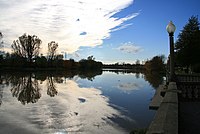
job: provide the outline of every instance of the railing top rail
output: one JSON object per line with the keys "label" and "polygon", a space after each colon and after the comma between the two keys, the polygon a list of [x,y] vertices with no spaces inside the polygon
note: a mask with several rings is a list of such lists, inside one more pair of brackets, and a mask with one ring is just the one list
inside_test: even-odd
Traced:
{"label": "railing top rail", "polygon": [[200,83],[200,75],[199,74],[197,75],[198,74],[192,75],[190,75],[186,74],[188,75],[180,74],[182,75],[179,74],[177,75],[176,76],[176,82],[179,82],[177,83],[182,82],[187,82],[196,84]]}
{"label": "railing top rail", "polygon": [[183,76],[190,77],[200,77],[200,74],[176,74],[177,77]]}
{"label": "railing top rail", "polygon": [[200,82],[198,82],[194,81],[194,82],[191,81],[187,82],[185,81],[181,82],[183,81],[179,81],[175,83],[177,83],[177,85],[200,85]]}

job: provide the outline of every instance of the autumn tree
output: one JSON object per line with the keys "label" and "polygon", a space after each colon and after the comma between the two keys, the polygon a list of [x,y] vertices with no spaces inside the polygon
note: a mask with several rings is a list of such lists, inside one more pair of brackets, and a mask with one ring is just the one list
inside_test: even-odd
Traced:
{"label": "autumn tree", "polygon": [[192,67],[198,63],[200,63],[199,56],[200,58],[200,31],[199,33],[200,26],[199,26],[200,24],[198,20],[198,17],[192,16],[193,17],[189,18],[188,23],[184,26],[182,31],[179,33],[177,42],[175,43],[176,57],[176,62],[180,65],[187,68],[188,71],[189,67],[192,69]]}
{"label": "autumn tree", "polygon": [[165,60],[165,56],[163,55],[159,55],[161,56],[156,56],[151,59],[152,60],[146,61],[144,66],[147,71],[152,72],[165,72],[165,66],[164,62]]}
{"label": "autumn tree", "polygon": [[36,58],[39,54],[40,46],[42,42],[36,35],[27,35],[25,34],[21,36],[16,40],[14,40],[12,46],[11,46],[14,53],[15,54],[19,56],[20,57],[27,59],[28,62],[32,63],[34,58]]}
{"label": "autumn tree", "polygon": [[58,47],[58,43],[54,42],[56,41],[50,41],[52,42],[48,43],[48,60],[51,61],[55,59],[56,57],[56,51]]}
{"label": "autumn tree", "polygon": [[166,69],[165,66],[165,59],[166,59],[164,55],[159,55],[161,56],[154,56],[151,60],[147,60],[144,65],[144,67],[146,71],[144,72],[145,76],[144,78],[155,88],[156,88],[162,83],[164,74],[165,74]]}

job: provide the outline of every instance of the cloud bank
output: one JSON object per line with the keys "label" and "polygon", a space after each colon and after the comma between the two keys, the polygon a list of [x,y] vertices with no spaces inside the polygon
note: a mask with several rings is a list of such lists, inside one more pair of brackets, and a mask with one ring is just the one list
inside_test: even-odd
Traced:
{"label": "cloud bank", "polygon": [[139,14],[133,13],[123,17],[116,17],[116,14],[120,12],[125,8],[129,6],[133,3],[133,0],[93,0],[72,0],[68,1],[60,0],[36,0],[32,1],[22,0],[0,0],[0,13],[1,11],[0,20],[0,29],[4,35],[4,39],[7,44],[11,44],[13,40],[15,40],[24,33],[32,35],[34,34],[38,36],[43,42],[42,48],[47,48],[47,43],[53,40],[59,43],[59,49],[63,51],[67,51],[68,53],[72,53],[78,50],[80,46],[87,46],[91,47],[96,46],[102,44],[104,39],[109,39],[111,32],[125,28],[132,24],[125,24],[125,22],[133,18]]}

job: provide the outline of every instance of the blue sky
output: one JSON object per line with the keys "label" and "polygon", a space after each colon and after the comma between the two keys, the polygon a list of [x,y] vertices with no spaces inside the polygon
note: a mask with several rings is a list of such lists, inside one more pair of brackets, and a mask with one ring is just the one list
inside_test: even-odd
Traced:
{"label": "blue sky", "polygon": [[[46,53],[47,43],[53,40],[59,43],[59,49],[56,53],[67,52],[67,58],[72,58],[76,60],[79,60],[83,58],[87,58],[89,55],[93,55],[96,59],[105,63],[126,62],[133,63],[138,59],[141,61],[152,58],[154,56],[162,54],[168,57],[169,50],[168,39],[168,35],[166,31],[166,26],[171,19],[176,26],[175,41],[180,31],[192,15],[200,15],[200,8],[199,10],[200,0],[170,0],[166,1],[154,0],[149,1],[147,0],[103,0],[99,1],[93,0],[70,0],[72,1],[52,0],[44,1],[36,0],[32,2],[24,0],[0,0],[0,29],[4,35],[5,50],[9,51],[10,45],[14,39],[15,40],[24,33],[33,34],[37,35],[43,41],[41,53]],[[21,8],[22,5],[25,8]]]}
{"label": "blue sky", "polygon": [[[168,38],[168,34],[166,31],[166,26],[171,19],[176,26],[175,37],[175,41],[179,33],[192,15],[200,15],[200,11],[199,4],[200,6],[200,1],[196,0],[171,0],[167,1],[153,0],[149,1],[145,0],[135,0],[133,4],[131,5],[120,14],[119,15],[129,14],[131,12],[138,12],[139,15],[126,23],[132,23],[132,25],[122,30],[118,31],[112,33],[110,39],[104,41],[102,48],[96,47],[87,52],[83,50],[83,53],[87,53],[86,55],[90,53],[100,60],[110,63],[119,61],[123,62],[124,61],[132,63],[137,59],[141,60],[140,61],[152,58],[154,56],[162,54],[168,56],[169,51]],[[141,47],[142,51],[135,53],[128,53],[112,48],[117,48],[127,42],[131,42],[134,45]]]}

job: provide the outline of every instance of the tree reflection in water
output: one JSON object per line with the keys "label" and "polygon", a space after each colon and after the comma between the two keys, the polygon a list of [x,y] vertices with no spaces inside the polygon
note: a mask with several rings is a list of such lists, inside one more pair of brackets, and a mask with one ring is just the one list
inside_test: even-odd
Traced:
{"label": "tree reflection in water", "polygon": [[[21,73],[23,72],[18,73],[2,75],[1,78],[0,82],[4,81],[4,85],[10,83],[11,87],[12,96],[17,98],[23,105],[30,103],[35,103],[40,99],[41,95],[40,91],[41,89],[39,82],[41,83],[46,80],[47,84],[47,94],[51,97],[55,97],[58,93],[55,82],[56,83],[63,83],[65,78],[73,78],[74,76],[78,76],[83,79],[87,79],[91,81],[95,79],[95,76],[103,74],[102,73],[102,71],[98,72],[93,72],[95,71],[89,72],[86,71],[82,72],[78,72],[74,71],[76,72],[62,72],[55,74],[51,72],[51,73],[42,72],[38,73]],[[157,88],[163,81],[163,75],[157,74],[159,73],[137,72],[133,72],[129,70],[128,71],[120,70],[106,70],[111,72],[120,73],[135,73],[135,78],[140,78],[140,74],[144,74],[144,79],[148,81],[152,87]],[[0,88],[0,106],[2,102],[2,100],[1,102],[3,96],[3,92]]]}
{"label": "tree reflection in water", "polygon": [[[12,89],[11,87],[12,96],[17,98],[23,105],[30,103],[35,103],[40,99],[41,95],[40,90],[42,89],[39,87],[39,83],[34,74],[31,73],[27,76],[28,75],[24,76],[15,75],[10,77],[9,80],[11,84]],[[47,83],[47,95],[54,97],[58,93],[55,86],[54,81],[52,76],[48,76],[46,77]],[[60,82],[62,81],[58,78],[57,77],[56,82]]]}
{"label": "tree reflection in water", "polygon": [[41,88],[39,88],[38,84],[38,80],[35,79],[32,75],[33,74],[29,74],[29,76],[24,76],[20,77],[14,76],[10,78],[12,86],[11,90],[13,97],[16,97],[23,105],[27,104],[31,102],[32,103],[36,103],[39,99],[41,97],[41,93],[40,92]]}
{"label": "tree reflection in water", "polygon": [[149,82],[152,87],[156,89],[160,86],[159,85],[163,83],[164,80],[163,76],[164,78],[164,74],[162,74],[158,72],[150,72],[146,71],[144,74],[144,79]]}
{"label": "tree reflection in water", "polygon": [[1,74],[0,77],[0,107],[2,103],[3,93],[3,87],[2,89],[3,79],[1,78]]}
{"label": "tree reflection in water", "polygon": [[[35,103],[40,99],[41,95],[41,88],[39,84],[39,83],[42,84],[42,82],[46,80],[47,82],[47,95],[49,95],[51,97],[55,97],[58,93],[57,89],[56,88],[56,84],[54,83],[63,83],[64,81],[63,77],[66,78],[73,78],[73,77],[78,75],[79,76],[82,78],[86,78],[89,80],[93,80],[96,75],[101,75],[102,73],[102,71],[98,72],[99,71],[95,72],[94,71],[90,72],[85,71],[81,72],[76,71],[74,72],[57,72],[56,74],[53,72],[41,72],[37,73],[29,72],[23,73],[25,72],[13,72],[7,73],[5,74],[2,72],[0,72],[0,82],[1,84],[4,80],[4,84],[8,86],[10,82],[11,88],[11,90],[12,96],[17,98],[23,105],[30,103]],[[0,90],[0,104],[1,106],[3,95],[3,90],[1,90],[2,88]],[[1,74],[4,74],[4,75],[1,76]],[[2,83],[1,86],[3,86]]]}
{"label": "tree reflection in water", "polygon": [[58,91],[57,93],[56,87],[54,83],[53,78],[54,77],[50,76],[48,77],[47,78],[47,94],[52,97],[55,97],[53,96],[57,95]]}

